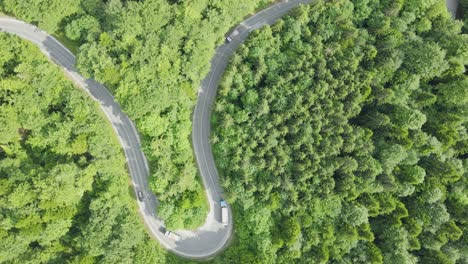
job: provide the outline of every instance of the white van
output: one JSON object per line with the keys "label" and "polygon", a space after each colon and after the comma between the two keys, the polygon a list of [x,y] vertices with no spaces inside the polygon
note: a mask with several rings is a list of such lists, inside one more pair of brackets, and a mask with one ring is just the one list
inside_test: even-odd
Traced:
{"label": "white van", "polygon": [[165,234],[165,236],[175,241],[178,241],[182,238],[177,234],[175,233],[170,231],[166,231]]}

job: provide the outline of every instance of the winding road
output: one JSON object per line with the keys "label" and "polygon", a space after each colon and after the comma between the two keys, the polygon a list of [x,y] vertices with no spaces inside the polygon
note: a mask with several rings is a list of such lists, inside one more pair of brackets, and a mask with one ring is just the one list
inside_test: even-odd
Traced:
{"label": "winding road", "polygon": [[[76,60],[74,55],[57,40],[45,32],[30,24],[7,17],[0,17],[0,30],[13,34],[30,41],[39,47],[41,51],[57,64],[62,67],[66,75],[71,79],[81,88],[88,93],[91,98],[97,102],[111,124],[117,136],[125,154],[130,175],[136,194],[139,190],[144,193],[144,200],[138,203],[141,215],[152,237],[156,238],[165,248],[180,256],[197,259],[209,258],[225,248],[233,232],[232,212],[230,215],[229,226],[221,225],[221,212],[219,201],[223,195],[209,140],[211,110],[217,91],[218,84],[231,56],[236,49],[247,37],[251,31],[273,23],[297,5],[313,2],[313,0],[284,0],[265,9],[246,19],[235,28],[240,33],[229,43],[225,43],[217,48],[215,55],[211,61],[211,69],[199,88],[198,100],[193,115],[193,127],[192,136],[194,151],[207,196],[210,208],[207,218],[203,226],[194,231],[184,230],[175,230],[181,237],[180,241],[175,242],[164,235],[164,222],[156,217],[157,199],[148,188],[149,168],[145,157],[141,150],[139,136],[134,124],[122,110],[108,90],[102,85],[91,79],[85,79],[80,75],[75,67]],[[456,10],[451,4],[449,8],[453,14]],[[448,0],[447,4],[452,1]]]}
{"label": "winding road", "polygon": [[120,106],[104,86],[91,79],[85,79],[80,75],[75,67],[76,60],[73,54],[57,40],[45,32],[30,24],[7,17],[0,17],[0,30],[17,35],[36,44],[42,52],[57,64],[62,67],[67,76],[71,79],[81,88],[87,92],[92,99],[99,103],[100,107],[107,117],[119,139],[125,154],[130,175],[136,194],[139,190],[144,193],[144,200],[138,202],[141,215],[152,237],[156,238],[164,247],[176,254],[184,257],[198,259],[209,258],[225,248],[233,232],[232,212],[229,214],[231,218],[227,226],[221,225],[221,212],[219,201],[223,195],[209,140],[211,110],[217,91],[218,84],[231,56],[238,46],[246,39],[250,32],[265,25],[273,23],[297,5],[313,2],[313,0],[284,0],[265,9],[246,19],[235,28],[239,33],[230,43],[225,43],[217,48],[215,55],[211,61],[211,69],[199,88],[198,99],[193,115],[193,127],[192,136],[194,151],[210,207],[205,224],[195,231],[183,230],[174,231],[181,236],[181,240],[176,242],[164,236],[164,222],[156,217],[157,199],[151,192],[148,186],[149,168],[145,157],[141,150],[139,136],[134,124],[122,110]]}

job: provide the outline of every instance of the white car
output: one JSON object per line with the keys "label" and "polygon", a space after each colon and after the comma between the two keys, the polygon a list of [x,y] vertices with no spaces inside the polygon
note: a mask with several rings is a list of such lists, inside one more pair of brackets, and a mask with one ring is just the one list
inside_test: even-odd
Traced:
{"label": "white car", "polygon": [[138,199],[142,202],[144,199],[143,193],[140,191],[138,191]]}
{"label": "white car", "polygon": [[178,241],[182,238],[177,234],[175,233],[170,231],[166,231],[165,234],[165,236],[175,241]]}
{"label": "white car", "polygon": [[226,40],[229,44],[238,34],[239,36],[239,32],[238,30],[234,30],[229,36],[227,36]]}

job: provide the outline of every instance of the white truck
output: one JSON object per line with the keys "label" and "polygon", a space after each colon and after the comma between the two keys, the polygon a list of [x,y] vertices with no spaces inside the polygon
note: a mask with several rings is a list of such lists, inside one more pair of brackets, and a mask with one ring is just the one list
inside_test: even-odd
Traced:
{"label": "white truck", "polygon": [[222,224],[225,226],[227,226],[229,222],[228,208],[227,203],[223,200],[221,200],[220,203],[221,208]]}
{"label": "white truck", "polygon": [[229,44],[238,34],[239,36],[239,32],[238,30],[234,30],[231,34],[227,36],[226,40]]}

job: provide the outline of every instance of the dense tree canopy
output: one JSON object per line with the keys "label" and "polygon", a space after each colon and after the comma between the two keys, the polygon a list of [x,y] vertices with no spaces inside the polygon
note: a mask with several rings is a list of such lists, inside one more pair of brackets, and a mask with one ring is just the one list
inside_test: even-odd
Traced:
{"label": "dense tree canopy", "polygon": [[63,263],[67,260],[79,263],[146,263],[165,262],[165,255],[145,233],[136,214],[136,207],[132,199],[133,192],[128,185],[129,180],[122,151],[111,129],[100,114],[97,105],[72,85],[58,68],[54,66],[31,44],[1,32],[0,37],[0,249],[0,263]]}
{"label": "dense tree canopy", "polygon": [[193,228],[201,224],[206,218],[207,206],[204,193],[197,175],[197,171],[189,139],[191,131],[191,114],[195,103],[196,93],[202,79],[208,71],[210,59],[214,53],[214,49],[228,30],[245,16],[272,0],[204,0],[186,1],[158,0],[136,1],[114,0],[107,1],[97,0],[72,0],[68,1],[52,0],[27,0],[19,2],[15,0],[0,0],[0,5],[3,10],[22,19],[36,23],[49,32],[60,34],[73,41],[73,45],[79,45],[78,64],[81,73],[105,84],[110,88],[126,113],[135,121],[142,137],[144,152],[149,160],[152,177],[151,186],[161,203],[158,213],[166,222],[169,228]]}
{"label": "dense tree canopy", "polygon": [[[315,4],[296,10],[288,17],[255,33],[235,55],[221,85],[213,119],[215,131],[212,140],[223,183],[234,209],[236,231],[232,247],[214,261],[220,263],[383,263],[467,263],[467,183],[467,78],[464,73],[468,58],[466,24],[451,21],[442,0],[354,0],[334,0]],[[15,38],[0,36],[0,262],[35,263],[166,263],[183,261],[166,254],[145,235],[132,204],[122,153],[93,105],[33,48]],[[138,126],[153,175],[152,187],[162,203],[158,211],[170,228],[195,227],[205,219],[206,206],[190,148],[191,114],[200,81],[207,72],[214,49],[231,26],[269,0],[149,0],[143,1],[103,0],[0,0],[1,10],[58,35],[78,51],[78,66],[83,74],[106,84]]]}
{"label": "dense tree canopy", "polygon": [[451,20],[442,1],[409,1],[337,0],[321,1],[298,9],[274,25],[254,32],[235,54],[223,78],[214,110],[212,141],[223,184],[234,210],[237,240],[220,259],[220,263],[267,263],[401,263],[467,263],[467,221],[468,217],[467,180],[468,135],[466,130],[468,118],[468,79],[464,72],[468,60],[468,35],[461,34],[462,23]]}

